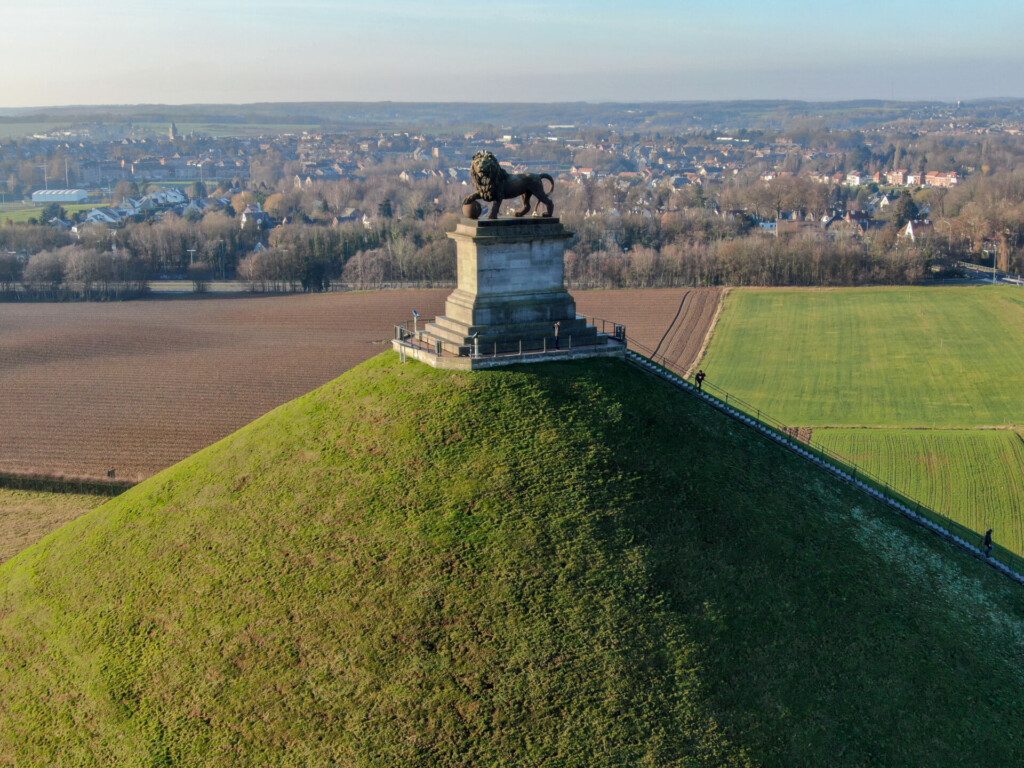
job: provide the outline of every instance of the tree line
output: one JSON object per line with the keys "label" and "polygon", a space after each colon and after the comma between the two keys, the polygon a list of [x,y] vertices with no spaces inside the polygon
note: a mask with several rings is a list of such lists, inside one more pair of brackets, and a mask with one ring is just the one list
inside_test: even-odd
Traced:
{"label": "tree line", "polygon": [[[882,216],[888,223],[861,237],[812,234],[775,238],[758,230],[757,218],[772,219],[783,211],[794,211],[815,220],[835,209],[857,210],[867,192],[831,187],[796,176],[766,181],[741,176],[719,186],[624,183],[616,178],[557,182],[556,212],[575,234],[566,259],[566,277],[574,286],[805,285],[845,285],[916,282],[960,259],[982,260],[995,248],[1002,268],[1017,272],[1024,268],[1024,169],[972,176],[953,190],[923,189],[901,194]],[[388,174],[357,181],[323,182],[235,192],[231,207],[188,219],[170,214],[157,221],[133,222],[119,228],[82,224],[75,235],[53,227],[18,224],[0,225],[0,292],[18,297],[99,299],[143,294],[152,278],[188,276],[200,291],[213,279],[242,279],[255,291],[320,291],[343,285],[369,288],[397,284],[443,284],[455,281],[454,245],[444,234],[454,227],[463,187],[429,179],[400,183]],[[268,231],[242,224],[233,207],[261,201],[284,222]],[[934,227],[926,240],[915,243],[897,238],[897,228],[927,211]],[[338,214],[355,202],[370,213],[366,221],[337,221]]]}
{"label": "tree line", "polygon": [[124,253],[93,250],[84,246],[73,245],[35,253],[25,262],[11,253],[0,253],[0,293],[13,293],[20,286],[27,297],[51,300],[67,300],[71,299],[96,300],[137,297],[147,293],[148,277],[146,269],[135,259]]}

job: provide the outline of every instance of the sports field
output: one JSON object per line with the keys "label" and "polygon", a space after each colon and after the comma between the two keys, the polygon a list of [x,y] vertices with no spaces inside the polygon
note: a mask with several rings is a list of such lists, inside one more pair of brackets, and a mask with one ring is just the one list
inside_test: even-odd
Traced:
{"label": "sports field", "polygon": [[[0,225],[9,220],[14,223],[24,223],[34,218],[38,219],[45,206],[43,205],[30,205],[18,206],[0,207]],[[98,206],[93,203],[88,204],[63,204],[62,206],[69,215],[82,211],[88,211]]]}
{"label": "sports field", "polygon": [[816,290],[734,290],[727,298],[702,367],[712,382],[789,425],[812,428],[812,442],[835,451],[931,508],[980,532],[993,526],[998,542],[1024,555],[1024,444],[1016,429],[1024,425],[1024,290],[1010,285]]}

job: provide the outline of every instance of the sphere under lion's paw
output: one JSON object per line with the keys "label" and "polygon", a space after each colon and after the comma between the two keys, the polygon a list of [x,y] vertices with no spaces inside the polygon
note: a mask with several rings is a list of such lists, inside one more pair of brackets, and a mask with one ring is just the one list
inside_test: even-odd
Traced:
{"label": "sphere under lion's paw", "polygon": [[479,219],[482,213],[482,207],[479,201],[475,200],[464,204],[462,208],[463,214],[466,217],[470,219]]}

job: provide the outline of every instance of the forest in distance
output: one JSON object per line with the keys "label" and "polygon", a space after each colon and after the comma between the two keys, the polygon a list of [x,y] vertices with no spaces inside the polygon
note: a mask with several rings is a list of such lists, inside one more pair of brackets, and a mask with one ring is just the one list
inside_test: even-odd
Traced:
{"label": "forest in distance", "polygon": [[[692,127],[737,130],[783,130],[798,121],[821,120],[841,129],[870,126],[882,121],[928,121],[950,106],[942,101],[863,99],[826,102],[791,100],[769,100],[629,102],[545,102],[541,103],[475,102],[317,102],[226,104],[69,106],[0,108],[0,124],[50,124],[63,127],[84,124],[99,127],[132,125],[140,122],[245,125],[302,125],[314,130],[388,129],[403,130],[418,128],[440,131],[517,125],[540,128],[555,123],[570,123],[601,129],[611,124],[627,130],[675,130]],[[958,104],[960,112],[985,120],[1019,119],[1024,113],[1024,99],[976,99]]]}

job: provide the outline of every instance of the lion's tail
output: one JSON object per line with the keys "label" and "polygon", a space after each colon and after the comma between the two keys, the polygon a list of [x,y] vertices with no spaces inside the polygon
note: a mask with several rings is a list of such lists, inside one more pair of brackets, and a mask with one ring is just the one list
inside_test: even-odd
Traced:
{"label": "lion's tail", "polygon": [[549,190],[547,194],[551,194],[553,192],[554,184],[554,180],[552,176],[546,173],[539,174],[539,179],[549,181],[551,185],[551,189]]}

